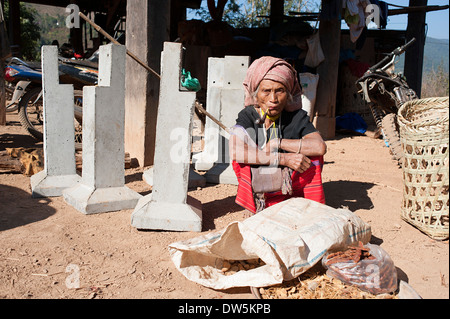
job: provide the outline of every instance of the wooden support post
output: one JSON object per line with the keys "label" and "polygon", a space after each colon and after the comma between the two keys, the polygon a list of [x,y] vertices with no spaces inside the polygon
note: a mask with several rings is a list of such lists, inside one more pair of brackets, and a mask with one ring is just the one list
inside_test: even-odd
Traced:
{"label": "wooden support post", "polygon": [[273,0],[271,1],[270,20],[270,26],[273,27],[283,22],[284,10],[284,0]]}
{"label": "wooden support post", "polygon": [[70,28],[70,40],[72,45],[74,49],[77,54],[81,54],[84,52],[83,41],[83,27],[84,21],[80,19],[80,27],[78,28],[73,28],[75,27]]}
{"label": "wooden support post", "polygon": [[21,37],[20,14],[20,0],[10,0],[9,3],[9,38],[11,46],[15,48],[15,50],[20,52],[15,52],[16,56],[21,56],[21,50],[19,49],[21,44]]}
{"label": "wooden support post", "polygon": [[[134,60],[128,57],[126,64],[125,131],[125,150],[129,152],[132,159],[136,159],[141,167],[153,165],[155,146],[156,123],[159,99],[160,78],[156,77]],[[126,47],[147,65],[158,72],[160,68],[161,53],[163,49],[163,43],[169,39],[170,1],[133,0],[127,2],[127,16]]]}
{"label": "wooden support post", "polygon": [[[423,69],[424,49],[426,38],[425,30],[426,22],[426,12],[424,9],[423,11],[411,12],[408,15],[408,24],[406,33],[407,41],[415,37],[417,41],[405,52],[405,62],[404,73],[410,87],[416,92],[419,97],[421,96],[422,78]],[[409,0],[409,6],[427,6],[427,0]]]}
{"label": "wooden support post", "polygon": [[4,61],[0,56],[0,69],[1,73],[0,78],[0,126],[5,126],[6,124],[6,101],[5,86],[5,82],[3,74],[4,66]]}
{"label": "wooden support post", "polygon": [[339,17],[332,20],[323,20],[320,22],[319,29],[321,44],[325,59],[318,67],[317,71],[319,75],[319,82],[317,90],[317,96],[315,106],[313,123],[322,135],[324,139],[329,139],[335,137],[335,122],[336,100],[337,86],[339,63],[340,40],[341,24]]}
{"label": "wooden support post", "polygon": [[5,88],[4,71],[5,63],[4,59],[5,59],[11,56],[9,40],[7,33],[3,12],[3,5],[4,7],[3,1],[0,1],[0,126],[6,126],[6,99]]}

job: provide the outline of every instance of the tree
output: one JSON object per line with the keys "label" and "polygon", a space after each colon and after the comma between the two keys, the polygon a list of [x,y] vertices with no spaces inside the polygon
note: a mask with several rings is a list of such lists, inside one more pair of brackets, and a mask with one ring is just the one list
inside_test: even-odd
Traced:
{"label": "tree", "polygon": [[[222,20],[226,22],[230,25],[236,28],[250,28],[265,27],[269,26],[269,19],[267,18],[270,14],[270,6],[271,0],[228,0],[224,10]],[[285,15],[288,15],[290,11],[301,12],[310,12],[317,9],[317,1],[309,0],[286,0],[284,8]],[[206,22],[213,20],[208,9],[208,8],[203,5],[200,9],[196,11],[195,16],[198,16],[202,20]]]}
{"label": "tree", "polygon": [[[21,37],[21,50],[23,59],[32,61],[38,59],[40,56],[39,48],[40,38],[40,28],[36,20],[36,16],[37,12],[35,9],[28,7],[20,2],[20,15]],[[5,19],[6,25],[9,25],[9,4],[7,1],[5,4]]]}

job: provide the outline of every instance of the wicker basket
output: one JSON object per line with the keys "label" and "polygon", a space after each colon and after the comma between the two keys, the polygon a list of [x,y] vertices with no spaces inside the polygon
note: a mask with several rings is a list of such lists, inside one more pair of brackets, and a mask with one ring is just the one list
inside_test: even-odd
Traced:
{"label": "wicker basket", "polygon": [[399,109],[398,118],[404,159],[403,166],[403,178],[404,184],[401,214],[402,219],[413,225],[432,238],[439,240],[449,239],[449,124],[449,97],[412,100],[406,103]]}

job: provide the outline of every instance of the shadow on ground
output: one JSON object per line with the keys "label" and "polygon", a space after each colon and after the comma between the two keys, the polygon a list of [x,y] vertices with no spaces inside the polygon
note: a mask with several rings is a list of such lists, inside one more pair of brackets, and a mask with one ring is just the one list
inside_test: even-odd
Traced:
{"label": "shadow on ground", "polygon": [[16,134],[10,134],[6,133],[4,134],[0,134],[0,151],[3,151],[7,149],[5,148],[21,148],[19,147],[28,148],[42,148],[42,142],[40,142],[28,135]]}
{"label": "shadow on ground", "polygon": [[203,231],[207,231],[212,230],[216,228],[214,222],[214,220],[229,213],[231,213],[244,210],[244,209],[235,203],[235,196],[229,196],[229,197],[209,202],[202,205],[203,221]]}
{"label": "shadow on ground", "polygon": [[375,184],[371,183],[348,181],[344,181],[335,181],[325,182],[323,185],[325,194],[326,204],[334,208],[347,208],[353,212],[360,209],[369,209],[373,208],[373,203],[368,194],[368,190],[372,188]]}
{"label": "shadow on ground", "polygon": [[3,185],[0,184],[0,231],[11,229],[43,220],[55,214],[56,213],[55,209],[49,206],[51,200],[47,198],[33,199],[30,193],[26,192],[21,189],[15,187]]}

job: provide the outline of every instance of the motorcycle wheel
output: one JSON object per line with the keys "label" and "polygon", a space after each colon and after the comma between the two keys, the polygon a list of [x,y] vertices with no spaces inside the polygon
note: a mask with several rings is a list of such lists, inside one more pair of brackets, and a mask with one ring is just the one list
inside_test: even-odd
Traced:
{"label": "motorcycle wheel", "polygon": [[30,90],[24,94],[19,103],[19,119],[21,124],[26,130],[26,131],[36,139],[42,142],[43,138],[43,101],[42,97],[36,100],[41,92],[41,88],[37,87]]}
{"label": "motorcycle wheel", "polygon": [[[43,100],[42,96],[36,101],[42,89],[38,87],[30,90],[23,96],[19,103],[19,119],[22,126],[26,129],[29,134],[39,141],[43,141]],[[82,102],[83,96],[82,91],[74,91],[74,114],[75,136],[75,142],[81,144],[82,140]]]}
{"label": "motorcycle wheel", "polygon": [[402,167],[403,156],[403,152],[401,144],[399,130],[397,122],[397,114],[391,113],[385,116],[382,120],[382,127],[384,134],[386,140],[389,146],[389,149],[393,159],[397,162],[400,167]]}

